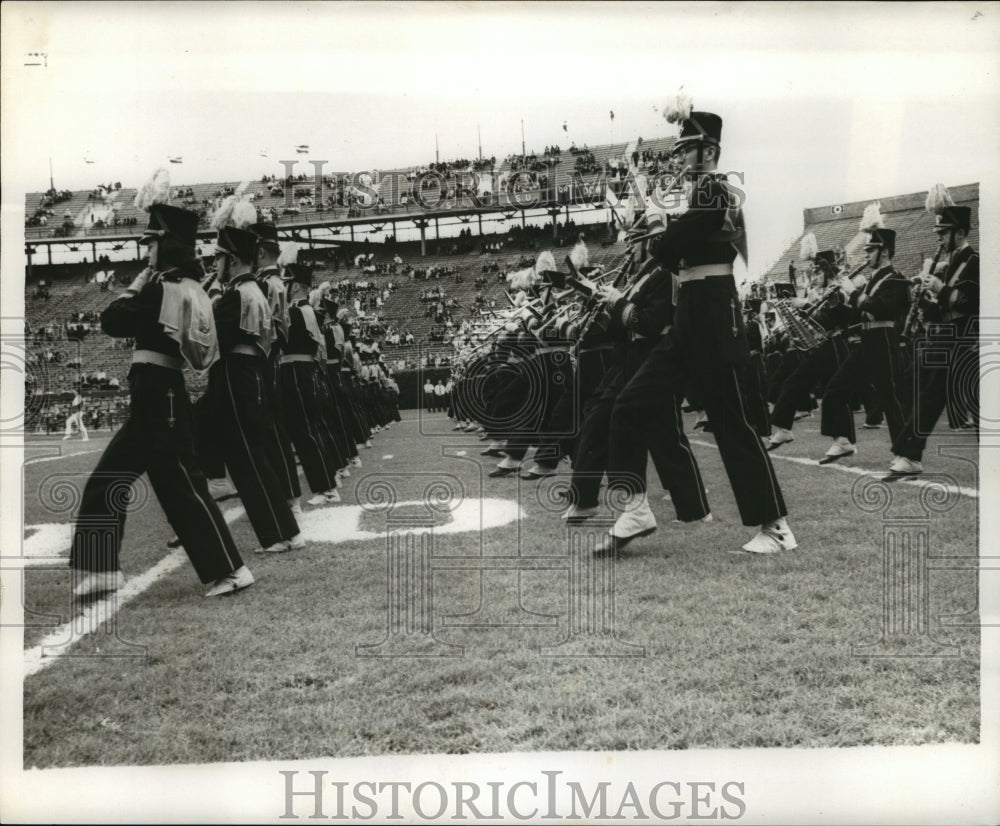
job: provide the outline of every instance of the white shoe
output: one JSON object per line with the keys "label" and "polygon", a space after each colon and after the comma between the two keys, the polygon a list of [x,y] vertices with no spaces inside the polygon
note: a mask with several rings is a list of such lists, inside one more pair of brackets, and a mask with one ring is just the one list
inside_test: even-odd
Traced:
{"label": "white shoe", "polygon": [[344,467],[337,472],[343,478],[347,478],[351,476],[351,473],[348,467]]}
{"label": "white shoe", "polygon": [[632,499],[626,507],[625,511],[619,516],[610,532],[613,537],[620,540],[633,538],[651,533],[656,529],[657,523],[649,505],[646,493],[642,493]]}
{"label": "white shoe", "polygon": [[288,504],[292,513],[296,515],[301,515],[303,512],[301,501],[301,497],[297,497],[290,500]]}
{"label": "white shoe", "polygon": [[342,501],[339,493],[336,488],[332,488],[326,492],[323,495],[327,503],[338,503]]}
{"label": "white shoe", "polygon": [[300,532],[287,541],[288,546],[290,550],[297,550],[305,547],[306,541]]}
{"label": "white shoe", "polygon": [[288,542],[284,541],[279,541],[267,547],[263,547],[256,549],[255,553],[265,553],[267,554],[282,553],[289,551],[290,549]]}
{"label": "white shoe", "polygon": [[856,447],[845,437],[837,437],[831,445],[824,457],[819,463],[822,464],[828,464],[846,456],[854,455],[856,452]]}
{"label": "white shoe", "polygon": [[369,449],[372,447],[372,443],[370,439],[365,442],[364,447]]}
{"label": "white shoe", "polygon": [[922,473],[923,470],[921,462],[909,459],[901,456],[897,456],[890,465],[890,471],[895,474],[909,475]]}
{"label": "white shoe", "polygon": [[356,468],[362,468],[362,462],[359,456],[356,456],[349,461],[351,465]]}
{"label": "white shoe", "polygon": [[77,584],[73,591],[75,597],[85,597],[103,593],[115,592],[124,586],[125,582],[123,573],[119,570],[106,572],[90,572]]}
{"label": "white shoe", "polygon": [[65,435],[62,440],[69,440],[71,437],[71,435]]}
{"label": "white shoe", "polygon": [[593,517],[597,515],[598,511],[598,507],[580,507],[576,505],[571,505],[562,515],[562,519],[566,520],[568,524],[577,523]]}
{"label": "white shoe", "polygon": [[307,500],[307,504],[314,506],[323,505],[328,504],[328,500],[324,494],[316,494]]}
{"label": "white shoe", "polygon": [[794,437],[791,430],[779,427],[773,427],[768,448],[769,451],[774,450],[784,444],[794,441]]}
{"label": "white shoe", "polygon": [[89,436],[84,436],[81,440],[85,442],[89,441]]}
{"label": "white shoe", "polygon": [[255,582],[253,575],[245,565],[230,574],[216,581],[205,596],[210,597],[218,596],[232,593],[250,586]]}
{"label": "white shoe", "polygon": [[208,486],[209,492],[213,499],[219,499],[237,494],[236,489],[228,478],[224,477],[219,479],[208,479]]}
{"label": "white shoe", "polygon": [[742,550],[754,554],[772,554],[783,550],[788,551],[797,549],[797,543],[784,517],[780,519],[767,525],[762,526],[758,534],[751,540],[742,546]]}

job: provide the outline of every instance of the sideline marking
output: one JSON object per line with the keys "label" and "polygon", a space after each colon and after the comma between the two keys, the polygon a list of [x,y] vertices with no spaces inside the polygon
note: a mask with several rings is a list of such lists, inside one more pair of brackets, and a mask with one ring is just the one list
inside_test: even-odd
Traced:
{"label": "sideline marking", "polygon": [[25,466],[38,463],[59,460],[63,460],[94,453],[101,452],[106,448],[101,448],[91,449],[52,456],[28,459],[24,463]]}
{"label": "sideline marking", "polygon": [[[123,588],[106,598],[90,604],[24,654],[25,677],[35,674],[57,661],[71,645],[66,644],[94,632],[115,616],[120,608],[146,591],[156,582],[183,565],[187,557],[182,547],[171,551],[150,569],[128,580]],[[400,527],[400,533],[418,535],[434,532],[439,535],[482,530],[502,526],[524,518],[526,512],[513,500],[489,498],[470,498],[463,501],[450,510],[452,521],[432,528],[417,525]],[[321,507],[298,516],[297,520],[306,541],[323,543],[381,539],[386,532],[362,530],[359,526],[361,515],[373,509],[359,506]],[[35,563],[49,551],[55,540],[67,547],[66,536],[73,526],[66,524],[25,526],[36,531],[25,542]],[[239,506],[223,511],[227,525],[246,514],[244,508]],[[65,563],[67,556],[57,556],[40,564],[52,565]],[[396,502],[396,506],[424,506],[423,500]],[[88,630],[71,637],[73,629],[82,625]],[[58,648],[44,655],[45,648]]]}
{"label": "sideline marking", "polygon": [[[833,463],[826,465],[819,465],[817,460],[809,458],[785,455],[769,452],[769,456],[773,459],[777,459],[816,468],[833,469],[852,474],[880,478],[886,475],[887,471],[875,471],[854,466]],[[979,499],[979,490],[956,485],[956,490],[962,495],[975,499]],[[919,487],[926,486],[918,479],[903,478],[888,484],[908,485]],[[717,444],[689,438],[689,443],[718,449]]]}
{"label": "sideline marking", "polygon": [[[40,643],[24,652],[24,678],[37,673],[61,658],[72,645],[65,642],[72,641],[92,633],[114,617],[121,607],[142,594],[156,582],[182,565],[188,558],[183,548],[176,548],[145,572],[127,580],[123,588],[104,598],[89,604],[78,614],[42,639]],[[246,513],[242,505],[222,512],[226,522],[230,524]],[[83,634],[73,635],[74,627],[85,623]],[[54,651],[45,654],[45,648],[58,648]]]}

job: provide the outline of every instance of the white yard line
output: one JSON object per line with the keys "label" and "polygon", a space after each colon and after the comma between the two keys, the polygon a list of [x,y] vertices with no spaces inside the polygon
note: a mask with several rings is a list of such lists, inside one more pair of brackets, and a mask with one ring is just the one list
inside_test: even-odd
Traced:
{"label": "white yard line", "polygon": [[100,452],[106,448],[102,447],[100,448],[90,449],[71,453],[61,454],[56,456],[52,456],[30,459],[26,460],[24,464],[26,465],[50,461],[63,460],[79,456]]}
{"label": "white yard line", "polygon": [[[106,623],[111,621],[122,607],[149,589],[152,585],[178,568],[186,561],[187,557],[183,547],[172,550],[154,566],[137,576],[130,578],[122,589],[85,607],[83,611],[45,637],[41,642],[24,653],[24,677],[35,674],[64,656],[75,640],[95,632]],[[246,513],[241,505],[222,512],[226,522],[230,524]]]}
{"label": "white yard line", "polygon": [[[885,475],[886,472],[875,471],[848,465],[843,465],[838,462],[825,465],[819,465],[817,460],[812,458],[791,456],[774,452],[769,452],[770,458],[785,461],[816,468],[831,469],[862,476],[874,476]],[[932,477],[926,483],[918,478],[910,479],[904,479],[891,483],[911,485],[917,487],[922,487],[929,483],[936,483],[940,480]],[[977,489],[960,486],[956,486],[956,490],[962,495],[972,498],[979,499],[979,493]],[[718,449],[717,444],[689,438],[689,443]]]}

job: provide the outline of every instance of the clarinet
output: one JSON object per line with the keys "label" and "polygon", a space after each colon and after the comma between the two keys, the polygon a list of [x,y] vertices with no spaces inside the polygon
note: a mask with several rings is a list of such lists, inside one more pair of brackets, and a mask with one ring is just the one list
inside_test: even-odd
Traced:
{"label": "clarinet", "polygon": [[[917,314],[920,304],[924,299],[928,290],[915,286],[914,292],[901,334],[902,341],[906,344],[911,343],[917,332],[916,327]],[[947,244],[942,242],[937,250],[932,261],[929,272],[933,275]]]}

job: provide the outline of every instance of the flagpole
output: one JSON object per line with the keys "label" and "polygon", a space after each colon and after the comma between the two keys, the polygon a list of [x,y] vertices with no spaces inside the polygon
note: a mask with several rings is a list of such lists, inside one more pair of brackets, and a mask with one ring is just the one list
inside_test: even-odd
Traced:
{"label": "flagpole", "polygon": [[521,119],[522,144],[522,160],[526,155],[525,142],[524,123],[523,119]]}
{"label": "flagpole", "polygon": [[438,136],[435,132],[435,151],[436,163],[440,163],[439,158]]}
{"label": "flagpole", "polygon": [[50,169],[50,190],[54,190],[54,180],[53,175],[52,160],[50,155],[49,161]]}
{"label": "flagpole", "polygon": [[478,123],[477,126],[478,145],[479,151],[479,160],[481,161],[483,156],[482,155],[481,132],[481,127]]}

